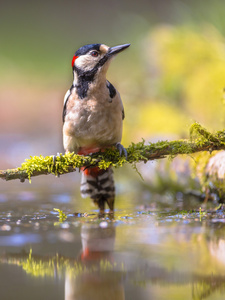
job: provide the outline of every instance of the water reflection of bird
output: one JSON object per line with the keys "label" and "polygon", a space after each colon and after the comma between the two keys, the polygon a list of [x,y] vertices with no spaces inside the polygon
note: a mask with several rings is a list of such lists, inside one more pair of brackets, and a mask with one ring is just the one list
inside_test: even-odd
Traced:
{"label": "water reflection of bird", "polygon": [[90,300],[88,299],[97,300],[123,300],[125,299],[123,283],[123,275],[119,270],[115,270],[116,266],[116,262],[114,262],[114,246],[116,233],[113,225],[111,226],[107,223],[102,223],[103,227],[95,226],[86,224],[81,228],[82,250],[80,258],[82,265],[87,267],[89,271],[87,272],[82,272],[74,278],[69,272],[66,273],[65,290],[65,300]]}
{"label": "water reflection of bird", "polygon": [[[124,117],[124,111],[122,102],[119,93],[110,82],[106,80],[106,74],[111,61],[113,57],[131,45],[127,44],[114,47],[109,47],[103,44],[90,44],[82,47],[76,51],[72,61],[73,74],[74,78],[72,86],[67,92],[64,99],[63,120],[64,124],[63,129],[63,140],[65,151],[75,152],[84,155],[100,151],[108,147],[116,146],[120,153],[127,155],[125,148],[120,143],[122,135],[122,125]],[[112,212],[114,208],[114,195],[115,191],[113,178],[112,169],[101,170],[97,167],[90,167],[82,169],[81,193],[82,197],[90,196],[99,207],[101,213],[104,211],[105,201]]]}
{"label": "water reflection of bird", "polygon": [[[132,236],[133,242],[129,245],[129,252],[114,251],[116,232],[115,224],[103,221],[99,224],[84,224],[81,230],[82,252],[77,258],[65,256],[59,254],[55,255],[45,256],[23,251],[19,253],[6,253],[0,256],[0,264],[8,264],[7,274],[13,278],[18,274],[10,265],[17,265],[26,272],[27,276],[20,272],[22,280],[20,287],[23,291],[32,289],[29,283],[36,279],[36,284],[44,284],[44,294],[51,298],[53,289],[59,291],[59,282],[65,279],[64,300],[106,300],[119,300],[130,299],[164,299],[166,294],[168,299],[173,299],[173,295],[188,294],[190,299],[207,299],[216,292],[223,297],[225,285],[224,266],[224,260],[225,243],[223,238],[224,228],[222,221],[214,224],[219,231],[199,226],[189,226],[187,238],[185,234],[185,225],[179,226],[166,227],[158,224],[153,228],[154,234],[159,236],[158,244],[149,233],[149,227],[137,232],[140,239],[139,241],[132,227],[132,235],[128,234],[128,238]],[[55,285],[51,287],[47,278],[55,278]],[[123,244],[128,243],[123,235]],[[172,268],[168,268],[168,261],[172,264]],[[42,289],[37,296],[43,296]],[[215,257],[220,263],[215,263]],[[29,281],[28,276],[34,277]],[[183,299],[181,295],[179,299]]]}
{"label": "water reflection of bird", "polygon": [[115,238],[116,234],[114,226],[109,226],[109,223],[105,222],[102,222],[102,227],[96,226],[88,226],[88,224],[84,225],[81,230],[82,250],[81,259],[83,262],[90,261],[98,259],[98,254],[101,259],[106,258],[110,259],[114,249]]}

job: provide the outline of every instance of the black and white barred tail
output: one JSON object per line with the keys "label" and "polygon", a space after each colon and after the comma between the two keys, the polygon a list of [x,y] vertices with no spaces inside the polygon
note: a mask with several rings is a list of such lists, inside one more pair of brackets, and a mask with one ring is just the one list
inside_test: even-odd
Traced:
{"label": "black and white barred tail", "polygon": [[111,211],[113,211],[114,207],[115,189],[113,175],[113,169],[109,168],[105,170],[100,169],[97,167],[90,167],[88,168],[87,168],[82,171],[81,184],[81,195],[83,198],[90,197],[93,201],[93,202],[97,204],[100,210],[100,211],[104,211],[105,203],[106,201]]}

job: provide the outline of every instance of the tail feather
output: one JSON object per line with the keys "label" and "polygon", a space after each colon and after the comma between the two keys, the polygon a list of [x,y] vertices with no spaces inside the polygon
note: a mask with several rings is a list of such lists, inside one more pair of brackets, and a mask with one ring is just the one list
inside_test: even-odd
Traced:
{"label": "tail feather", "polygon": [[107,170],[102,170],[97,167],[91,167],[89,168],[88,168],[82,172],[81,183],[81,196],[84,198],[88,197],[92,198],[95,203],[97,203],[100,209],[104,208],[104,203],[107,202],[109,206],[110,209],[113,210],[114,199],[115,195],[115,189],[113,175],[113,171],[111,168],[105,169]]}

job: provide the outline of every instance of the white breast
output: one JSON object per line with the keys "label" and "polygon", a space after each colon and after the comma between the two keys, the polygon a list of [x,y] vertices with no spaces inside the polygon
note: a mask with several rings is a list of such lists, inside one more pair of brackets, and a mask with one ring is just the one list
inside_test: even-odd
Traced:
{"label": "white breast", "polygon": [[66,116],[63,130],[64,136],[64,146],[66,151],[76,151],[80,147],[90,147],[94,146],[101,147],[110,146],[121,141],[122,133],[122,103],[118,92],[111,102],[108,100],[109,95],[107,87],[105,85],[105,89],[100,89],[96,91],[96,93],[91,92],[92,98],[82,99],[78,99],[75,93],[70,96],[67,103],[69,110]]}

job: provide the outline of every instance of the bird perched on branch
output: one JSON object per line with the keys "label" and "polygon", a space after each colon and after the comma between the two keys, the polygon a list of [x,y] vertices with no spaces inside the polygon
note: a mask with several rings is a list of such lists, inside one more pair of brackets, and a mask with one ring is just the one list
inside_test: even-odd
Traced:
{"label": "bird perched on branch", "polygon": [[[114,87],[106,78],[106,74],[113,57],[130,46],[130,44],[126,44],[113,47],[109,47],[103,44],[90,44],[82,47],[76,51],[72,59],[73,83],[71,87],[67,92],[64,98],[63,119],[63,142],[65,151],[74,152],[82,155],[86,155],[92,153],[102,151],[106,148],[114,146],[119,150],[120,155],[127,155],[126,149],[120,144],[122,136],[122,125],[124,117],[124,108],[119,93]],[[112,169],[102,170],[97,167],[90,167],[82,169],[81,190],[82,198],[89,197],[98,205],[100,212],[104,212],[105,201],[112,212],[114,208],[115,189]]]}

